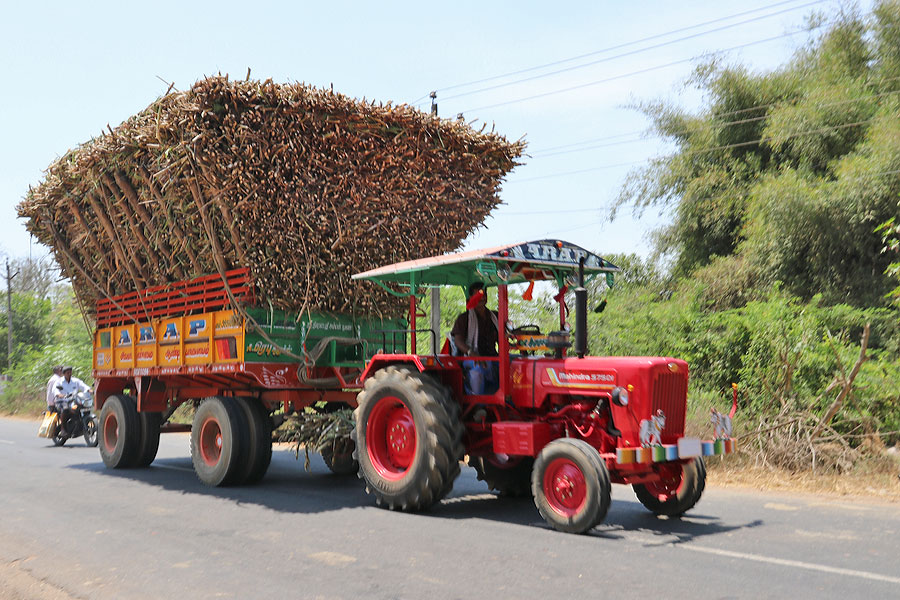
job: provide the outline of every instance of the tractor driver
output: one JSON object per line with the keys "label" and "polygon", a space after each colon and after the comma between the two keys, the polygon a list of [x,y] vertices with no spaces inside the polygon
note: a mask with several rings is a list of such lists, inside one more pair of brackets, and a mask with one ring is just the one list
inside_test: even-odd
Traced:
{"label": "tractor driver", "polygon": [[[455,356],[476,356],[493,357],[498,356],[497,350],[499,325],[497,313],[487,309],[487,295],[482,282],[476,281],[469,285],[468,292],[467,310],[458,316],[451,331],[451,338],[455,346]],[[476,362],[471,360],[465,360],[462,365],[467,374],[466,381],[467,392],[476,394],[493,393],[497,388],[499,381],[499,363],[495,361]]]}
{"label": "tractor driver", "polygon": [[456,346],[456,356],[497,356],[498,333],[499,325],[496,311],[487,310],[487,296],[482,282],[477,281],[469,285],[468,292],[467,310],[458,316],[451,331],[451,335]]}

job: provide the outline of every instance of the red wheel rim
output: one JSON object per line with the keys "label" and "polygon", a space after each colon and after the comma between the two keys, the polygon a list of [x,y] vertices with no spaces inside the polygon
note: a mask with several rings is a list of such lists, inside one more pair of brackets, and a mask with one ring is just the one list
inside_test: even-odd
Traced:
{"label": "red wheel rim", "polygon": [[655,497],[661,502],[665,502],[678,495],[684,484],[683,467],[680,463],[663,465],[659,470],[660,480],[644,484],[647,491]]}
{"label": "red wheel rim", "polygon": [[118,422],[114,413],[111,412],[106,415],[103,425],[103,441],[106,451],[111,455],[115,450],[118,439]]}
{"label": "red wheel rim", "polygon": [[223,443],[221,427],[215,418],[210,417],[205,420],[201,426],[198,444],[201,457],[205,463],[211,467],[217,465],[221,456]]}
{"label": "red wheel rim", "polygon": [[587,483],[580,467],[574,462],[567,458],[557,458],[550,463],[544,471],[542,487],[544,494],[551,508],[560,515],[569,518],[576,516],[584,507],[587,496]]}
{"label": "red wheel rim", "polygon": [[366,450],[371,463],[381,476],[390,480],[399,480],[404,476],[414,461],[417,444],[415,423],[411,413],[406,405],[396,397],[386,396],[377,401],[370,414],[366,426]]}

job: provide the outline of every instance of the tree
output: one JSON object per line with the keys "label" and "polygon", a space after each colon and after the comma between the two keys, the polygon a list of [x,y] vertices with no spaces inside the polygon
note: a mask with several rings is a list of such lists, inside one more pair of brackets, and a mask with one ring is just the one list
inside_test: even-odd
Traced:
{"label": "tree", "polygon": [[[668,207],[675,215],[670,225],[657,233],[657,252],[672,255],[674,275],[690,276],[717,260],[716,274],[735,272],[731,287],[743,289],[749,282],[763,289],[780,280],[788,292],[806,299],[820,293],[825,303],[848,303],[859,306],[884,305],[884,295],[892,286],[885,272],[890,261],[874,228],[896,214],[896,198],[900,190],[900,96],[900,54],[896,44],[900,27],[900,3],[882,0],[867,18],[854,12],[842,13],[786,65],[771,73],[756,74],[743,67],[709,62],[698,67],[691,82],[706,93],[708,104],[697,116],[663,102],[640,107],[653,119],[655,131],[676,143],[677,151],[632,174],[620,194],[618,205],[630,204],[640,211],[650,206]],[[720,298],[746,299],[749,295],[719,291]]]}

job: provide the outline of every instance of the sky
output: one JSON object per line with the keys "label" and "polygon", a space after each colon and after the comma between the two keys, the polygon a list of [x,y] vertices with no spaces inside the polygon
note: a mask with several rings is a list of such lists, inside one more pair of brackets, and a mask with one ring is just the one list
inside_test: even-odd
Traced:
{"label": "sky", "polygon": [[651,1],[466,1],[449,3],[407,2],[252,2],[15,2],[3,0],[0,51],[4,71],[0,86],[0,256],[43,256],[48,250],[31,239],[14,208],[55,159],[148,106],[172,85],[183,91],[205,75],[225,74],[279,82],[299,81],[369,100],[415,104],[427,112],[430,92],[436,90],[439,116],[455,119],[459,113],[476,128],[490,127],[511,140],[526,139],[528,154],[502,185],[502,204],[463,245],[469,249],[544,238],[564,239],[599,253],[651,253],[651,232],[669,221],[668,209],[652,209],[639,216],[623,209],[613,221],[608,213],[628,174],[673,148],[665,141],[647,134],[650,122],[634,105],[640,102],[662,101],[697,110],[704,100],[687,82],[694,68],[712,53],[727,64],[742,64],[757,72],[777,68],[811,37],[803,27],[813,10],[832,16],[845,4],[835,0]]}

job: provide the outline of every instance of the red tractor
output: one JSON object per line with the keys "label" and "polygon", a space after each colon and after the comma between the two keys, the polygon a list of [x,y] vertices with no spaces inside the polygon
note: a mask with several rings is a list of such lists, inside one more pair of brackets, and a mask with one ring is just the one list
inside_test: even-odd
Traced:
{"label": "red tractor", "polygon": [[[360,475],[379,504],[402,510],[424,509],[443,498],[451,489],[463,454],[490,488],[511,496],[531,493],[543,518],[557,530],[582,533],[602,522],[610,506],[610,483],[631,484],[640,502],[656,515],[679,516],[695,506],[706,486],[703,456],[734,452],[735,444],[729,435],[735,404],[712,442],[684,436],[689,367],[684,360],[667,357],[587,357],[587,281],[602,275],[611,283],[617,266],[575,245],[555,240],[543,240],[399,263],[356,275],[353,279],[370,280],[396,294],[408,297],[410,346],[416,349],[416,334],[432,335],[432,354],[374,354],[361,377],[365,384],[357,399],[355,438]],[[452,285],[468,288],[474,281],[497,289],[498,356],[453,356],[447,342],[439,352],[437,326],[417,331],[417,299],[426,289]],[[508,288],[509,284],[544,281],[559,289],[559,330],[543,333],[533,324],[511,329],[508,318]],[[497,389],[487,394],[470,381],[472,368],[499,374]],[[565,292],[574,288],[575,313],[574,344],[570,341]],[[438,294],[432,294],[432,314],[439,314]]]}
{"label": "red tractor", "polygon": [[[403,510],[427,509],[450,493],[464,456],[491,488],[509,495],[532,493],[539,511],[549,524],[562,531],[585,532],[603,520],[610,505],[610,483],[632,484],[641,503],[657,514],[677,516],[692,508],[702,495],[706,475],[702,456],[734,452],[729,415],[717,415],[716,441],[683,437],[689,368],[683,360],[663,357],[587,357],[587,281],[603,275],[610,281],[617,267],[582,248],[561,241],[544,240],[399,263],[357,275],[409,300],[409,321],[307,312],[299,315],[270,308],[247,268],[133,292],[97,302],[93,354],[96,402],[100,411],[100,455],[108,468],[147,467],[155,458],[161,433],[191,429],[191,457],[198,479],[209,485],[242,485],[261,480],[270,464],[273,429],[287,414],[326,403],[325,411],[346,406],[356,410],[352,436],[321,450],[327,466],[338,473],[356,470],[380,505]],[[457,356],[441,340],[439,321],[417,330],[418,298],[431,289],[433,318],[439,314],[439,286],[469,286],[476,282],[498,291],[497,347],[492,356]],[[560,327],[544,334],[534,324],[510,329],[508,315],[508,285],[537,282],[556,287]],[[169,423],[176,408],[187,401],[197,406],[191,427]],[[567,321],[566,292],[574,287],[575,321],[573,345]],[[430,354],[417,354],[417,336],[430,335]],[[478,379],[488,374],[493,390]]]}

